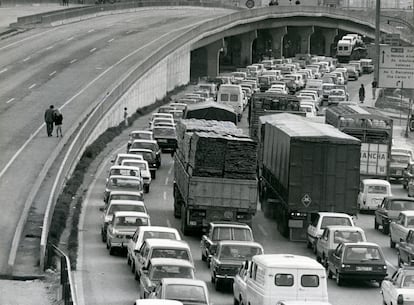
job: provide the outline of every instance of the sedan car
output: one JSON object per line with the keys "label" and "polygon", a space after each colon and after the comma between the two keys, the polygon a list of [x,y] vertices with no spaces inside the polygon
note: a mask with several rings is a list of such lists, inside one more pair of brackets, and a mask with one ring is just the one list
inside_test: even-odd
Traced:
{"label": "sedan car", "polygon": [[132,131],[129,135],[129,138],[127,144],[127,151],[128,151],[133,141],[136,140],[140,139],[147,140],[153,140],[153,136],[151,131],[145,130],[134,130],[136,131]]}
{"label": "sedan car", "polygon": [[379,284],[387,275],[387,266],[381,247],[374,243],[362,242],[358,243],[342,243],[332,252],[328,259],[328,278],[332,278],[335,276],[337,285],[341,286],[346,279],[353,280],[370,280],[377,281]]}
{"label": "sedan car", "polygon": [[410,230],[407,235],[406,239],[405,240],[400,242],[397,251],[397,257],[398,255],[397,261],[397,265],[400,267],[406,265],[410,266],[414,265],[414,230]]}
{"label": "sedan car", "polygon": [[141,177],[130,176],[114,175],[109,178],[108,178],[105,189],[104,196],[104,201],[107,203],[112,191],[118,190],[131,191],[139,192],[143,193],[143,181]]}
{"label": "sedan car", "polygon": [[389,171],[390,173],[390,178],[397,180],[401,180],[404,176],[404,172],[408,167],[411,161],[411,156],[409,153],[392,151],[391,154],[391,159]]}
{"label": "sedan car", "polygon": [[399,269],[395,272],[391,278],[387,278],[382,282],[381,287],[381,292],[383,299],[383,304],[385,305],[410,304],[414,302],[414,267],[405,267]]}
{"label": "sedan car", "polygon": [[160,281],[164,278],[174,278],[195,279],[194,272],[194,267],[192,263],[186,260],[171,258],[154,258],[149,261],[149,265],[142,270],[142,274],[140,278],[140,297],[143,299],[148,298]]}
{"label": "sedan car", "polygon": [[414,210],[414,199],[409,198],[405,197],[387,196],[383,200],[380,207],[375,211],[374,228],[378,230],[381,225],[382,229],[382,233],[389,235],[389,228],[390,222],[397,219],[401,211],[410,210]]}
{"label": "sedan car", "polygon": [[396,220],[391,222],[390,225],[390,246],[391,248],[395,248],[396,244],[400,242],[405,241],[410,230],[414,228],[414,211],[409,210],[411,211],[401,211],[397,219]]}
{"label": "sedan car", "polygon": [[151,181],[152,183],[151,173],[149,167],[148,162],[144,160],[126,159],[122,161],[122,165],[132,166],[137,167],[140,169],[140,173],[143,180],[143,189],[145,193],[148,193],[150,189]]}
{"label": "sedan car", "polygon": [[163,278],[150,295],[149,298],[152,299],[163,299],[176,300],[181,302],[185,305],[210,305],[208,289],[204,281],[192,279],[172,278]]}
{"label": "sedan car", "polygon": [[[130,150],[135,149],[148,149],[154,152],[156,157],[156,166],[158,169],[161,165],[161,150],[156,140],[139,140],[134,140],[130,146]],[[154,139],[156,138],[156,136],[154,132],[153,135]]]}
{"label": "sedan car", "polygon": [[216,291],[220,289],[223,282],[233,281],[243,263],[247,260],[251,260],[254,255],[264,254],[263,247],[259,243],[242,241],[220,241],[217,245],[217,250],[211,259],[210,265],[211,281],[215,286]]}
{"label": "sedan car", "polygon": [[348,98],[345,91],[342,89],[333,89],[329,91],[328,100],[328,105],[336,105],[342,102],[346,102],[348,99]]}
{"label": "sedan car", "polygon": [[154,179],[156,178],[156,171],[158,167],[159,162],[158,164],[157,158],[155,152],[149,149],[132,149],[132,147],[129,151],[130,155],[131,154],[141,155],[145,161],[149,162],[148,163],[151,175],[151,178]]}
{"label": "sedan car", "polygon": [[208,261],[209,265],[210,256],[214,254],[217,247],[217,243],[221,240],[227,240],[250,241],[254,241],[253,234],[251,228],[247,224],[235,222],[230,222],[216,221],[209,224],[206,234],[202,236],[201,243],[201,259],[204,261]]}

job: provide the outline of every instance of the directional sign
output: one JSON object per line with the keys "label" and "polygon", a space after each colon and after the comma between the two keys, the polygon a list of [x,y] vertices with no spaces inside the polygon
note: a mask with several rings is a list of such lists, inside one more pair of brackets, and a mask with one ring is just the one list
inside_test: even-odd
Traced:
{"label": "directional sign", "polygon": [[414,89],[414,47],[388,46],[384,46],[380,45],[379,72],[378,87],[389,88],[395,88]]}
{"label": "directional sign", "polygon": [[305,194],[302,198],[301,200],[303,205],[306,207],[307,207],[311,204],[312,200],[310,196],[307,194]]}

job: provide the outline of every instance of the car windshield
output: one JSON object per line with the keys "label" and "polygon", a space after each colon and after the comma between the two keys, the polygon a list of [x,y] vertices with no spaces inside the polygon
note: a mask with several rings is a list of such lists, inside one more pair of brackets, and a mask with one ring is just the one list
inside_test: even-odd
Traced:
{"label": "car windshield", "polygon": [[155,143],[145,142],[134,142],[131,147],[131,149],[145,149],[156,150],[156,145]]}
{"label": "car windshield", "polygon": [[110,168],[109,176],[116,175],[134,176],[140,176],[140,171],[132,169],[116,168],[112,168],[111,170]]}
{"label": "car windshield", "polygon": [[140,170],[145,170],[143,171],[147,170],[147,167],[145,163],[137,162],[132,162],[134,161],[130,162],[127,161],[123,162],[123,165],[128,166],[132,166],[140,168]]}
{"label": "car windshield", "polygon": [[142,155],[142,156],[146,162],[147,161],[150,160],[150,162],[153,158],[153,156],[151,152],[147,152],[137,151],[131,151],[130,153]]}
{"label": "car windshield", "polygon": [[335,96],[343,96],[344,94],[344,92],[343,91],[335,90],[331,90],[329,94]]}
{"label": "car windshield", "polygon": [[368,191],[366,191],[370,194],[382,194],[386,195],[387,193],[387,188],[386,186],[378,185],[371,185],[369,186],[368,187]]}
{"label": "car windshield", "polygon": [[167,127],[157,127],[153,129],[153,133],[155,138],[166,137],[171,137],[175,138],[176,136],[176,132],[175,128]]}
{"label": "car windshield", "polygon": [[346,249],[344,258],[349,261],[358,261],[377,260],[381,260],[382,256],[380,252],[377,247],[363,246],[357,246],[353,247],[349,247]]}
{"label": "car windshield", "polygon": [[393,200],[390,206],[389,210],[401,211],[404,210],[414,210],[414,201],[404,200]]}
{"label": "car windshield", "polygon": [[148,219],[143,217],[133,216],[119,216],[118,218],[117,216],[114,222],[115,227],[128,227],[147,226],[148,224]]}
{"label": "car windshield", "polygon": [[194,277],[193,270],[191,267],[181,266],[171,266],[165,265],[163,266],[156,266],[152,268],[150,275],[150,279],[155,280],[160,280],[163,278],[184,278],[193,279]]}
{"label": "car windshield", "polygon": [[126,200],[141,201],[142,197],[143,196],[131,194],[111,194],[110,199],[111,200]]}
{"label": "car windshield", "polygon": [[172,232],[165,232],[149,231],[145,231],[143,235],[143,240],[150,238],[164,239],[175,240],[177,239],[175,234]]}
{"label": "car windshield", "polygon": [[407,288],[414,288],[414,275],[406,275],[403,280],[402,287]]}
{"label": "car windshield", "polygon": [[152,138],[151,133],[147,133],[148,132],[144,133],[133,133],[132,132],[131,137],[133,140],[140,139],[151,140]]}
{"label": "car windshield", "polygon": [[348,242],[359,242],[363,241],[363,238],[361,232],[351,231],[342,231],[338,230],[334,232],[334,243],[336,244]]}
{"label": "car windshield", "polygon": [[165,297],[167,299],[199,303],[203,304],[207,304],[206,294],[202,286],[189,285],[179,284],[170,284],[166,286]]}
{"label": "car windshield", "polygon": [[391,154],[391,162],[401,163],[404,164],[408,164],[410,160],[410,156],[408,155],[403,155]]}
{"label": "car windshield", "polygon": [[220,259],[244,260],[249,260],[255,255],[262,254],[262,250],[258,247],[239,245],[223,245],[220,252]]}
{"label": "car windshield", "polygon": [[407,217],[407,227],[412,227],[410,228],[414,227],[414,217]]}
{"label": "car windshield", "polygon": [[324,216],[322,220],[321,227],[321,229],[325,229],[327,226],[338,225],[348,226],[352,226],[350,219],[345,217],[331,216]]}
{"label": "car windshield", "polygon": [[153,249],[151,258],[172,258],[181,259],[189,261],[190,260],[188,251],[185,249],[173,249],[165,248],[161,248],[159,249]]}
{"label": "car windshield", "polygon": [[226,240],[248,241],[252,241],[254,239],[250,230],[246,228],[240,228],[222,227],[218,227],[214,229],[212,239],[213,241]]}
{"label": "car windshield", "polygon": [[138,179],[126,179],[118,177],[116,178],[111,177],[110,180],[111,185],[114,187],[134,188],[139,189],[141,184],[141,181]]}
{"label": "car windshield", "polygon": [[115,213],[113,212],[120,211],[129,211],[142,212],[146,212],[145,209],[146,208],[142,205],[130,204],[112,204],[109,208],[108,213],[106,214],[111,215]]}

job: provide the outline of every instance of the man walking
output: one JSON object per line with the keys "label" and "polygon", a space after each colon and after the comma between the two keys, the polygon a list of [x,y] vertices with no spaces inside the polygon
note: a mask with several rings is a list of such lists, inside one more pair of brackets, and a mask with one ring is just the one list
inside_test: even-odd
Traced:
{"label": "man walking", "polygon": [[361,84],[361,87],[359,89],[359,97],[360,103],[364,103],[365,95],[365,89],[363,84]]}
{"label": "man walking", "polygon": [[45,111],[44,118],[46,124],[47,132],[48,137],[51,137],[53,132],[54,114],[54,107],[53,105],[49,105],[51,106]]}
{"label": "man walking", "polygon": [[123,114],[125,126],[128,127],[128,116],[127,107],[125,107],[124,110],[124,114]]}
{"label": "man walking", "polygon": [[372,86],[372,99],[375,99],[376,97],[376,89],[378,84],[377,83],[376,79],[374,78],[371,84]]}

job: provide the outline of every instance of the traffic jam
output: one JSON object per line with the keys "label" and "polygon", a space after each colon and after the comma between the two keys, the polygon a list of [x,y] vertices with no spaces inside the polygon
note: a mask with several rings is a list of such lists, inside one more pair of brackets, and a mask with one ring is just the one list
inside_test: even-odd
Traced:
{"label": "traffic jam", "polygon": [[[133,304],[213,304],[210,285],[217,291],[231,294],[234,304],[253,305],[324,305],[335,304],[328,296],[329,281],[344,287],[358,280],[360,286],[373,285],[378,288],[384,305],[414,304],[414,208],[414,156],[412,148],[393,145],[393,120],[378,110],[351,99],[347,84],[373,72],[372,59],[343,59],[299,54],[294,58],[266,59],[233,72],[223,73],[212,79],[200,80],[197,85],[189,87],[171,102],[150,115],[148,128],[131,131],[123,152],[119,152],[112,158],[106,181],[100,228],[100,237],[109,254],[123,257],[137,283],[139,292]],[[179,227],[157,225],[152,221],[145,197],[158,190],[152,185],[160,177],[159,170],[167,160],[172,161],[173,185],[172,210]],[[255,240],[253,228],[255,215],[260,213],[274,222],[280,235],[292,242],[303,242],[303,247],[314,253],[314,257],[294,254],[265,253],[265,245]],[[370,219],[372,228],[389,237],[389,247],[398,252],[397,271],[390,270],[383,246],[367,238],[368,234],[358,224],[358,214]],[[184,236],[200,237],[200,256],[195,256]],[[195,266],[207,266],[211,284],[198,278]],[[406,195],[394,195],[390,180],[408,191]],[[349,33],[339,42],[350,45],[357,36]]]}

